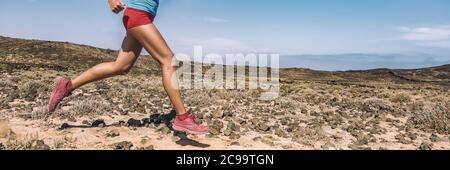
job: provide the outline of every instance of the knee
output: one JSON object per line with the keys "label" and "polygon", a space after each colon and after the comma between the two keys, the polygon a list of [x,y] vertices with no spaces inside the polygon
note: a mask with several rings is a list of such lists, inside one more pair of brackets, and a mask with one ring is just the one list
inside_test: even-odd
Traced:
{"label": "knee", "polygon": [[132,65],[116,65],[114,68],[114,69],[116,73],[116,74],[121,75],[127,75],[130,71],[132,67]]}
{"label": "knee", "polygon": [[174,62],[175,56],[174,58],[174,54],[170,53],[166,53],[168,54],[162,54],[164,55],[157,56],[158,61],[161,65],[162,66],[172,66]]}

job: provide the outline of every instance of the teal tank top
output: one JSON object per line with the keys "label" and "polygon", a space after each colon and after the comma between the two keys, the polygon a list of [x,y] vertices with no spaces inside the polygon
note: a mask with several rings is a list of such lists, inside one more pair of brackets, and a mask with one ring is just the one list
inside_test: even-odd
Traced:
{"label": "teal tank top", "polygon": [[142,10],[148,12],[154,16],[156,16],[159,4],[159,0],[129,0],[129,2],[127,5],[127,7],[135,9]]}

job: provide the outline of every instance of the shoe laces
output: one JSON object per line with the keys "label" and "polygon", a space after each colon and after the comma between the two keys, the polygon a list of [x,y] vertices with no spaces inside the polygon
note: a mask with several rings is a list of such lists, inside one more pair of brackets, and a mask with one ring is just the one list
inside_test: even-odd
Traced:
{"label": "shoe laces", "polygon": [[199,122],[198,124],[197,119],[196,115],[195,115],[191,113],[190,112],[188,116],[194,123],[199,125]]}

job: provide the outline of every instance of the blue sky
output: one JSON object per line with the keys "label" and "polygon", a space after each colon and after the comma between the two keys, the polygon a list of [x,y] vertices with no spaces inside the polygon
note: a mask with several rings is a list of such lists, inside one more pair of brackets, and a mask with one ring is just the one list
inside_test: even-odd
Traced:
{"label": "blue sky", "polygon": [[[325,70],[356,69],[366,69],[382,67],[399,68],[422,67],[450,63],[450,0],[445,0],[161,0],[160,9],[155,23],[176,53],[192,53],[194,45],[204,45],[205,52],[224,53],[272,52],[281,54],[281,66],[302,67]],[[111,13],[105,0],[0,0],[0,35],[14,37],[66,41],[113,49],[118,49],[125,32],[121,22],[121,14],[117,15]],[[394,64],[390,63],[390,56],[396,56]],[[315,64],[308,64],[311,57],[314,57]],[[354,57],[365,60],[354,62]],[[343,61],[334,63],[336,60]],[[337,64],[340,66],[330,67]]]}

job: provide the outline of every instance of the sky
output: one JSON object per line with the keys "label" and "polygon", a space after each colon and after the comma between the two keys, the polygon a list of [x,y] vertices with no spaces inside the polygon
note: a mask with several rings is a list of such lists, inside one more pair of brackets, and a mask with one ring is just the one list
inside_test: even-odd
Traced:
{"label": "sky", "polygon": [[[160,7],[155,23],[175,53],[193,54],[193,45],[202,45],[205,53],[276,53],[281,55],[281,66],[286,67],[304,67],[323,70],[336,70],[369,69],[382,67],[393,68],[403,68],[424,67],[445,64],[450,64],[450,1],[446,0],[160,0]],[[74,42],[103,48],[118,49],[125,33],[121,20],[121,14],[117,15],[111,12],[105,0],[0,0],[0,35],[13,37]]]}

